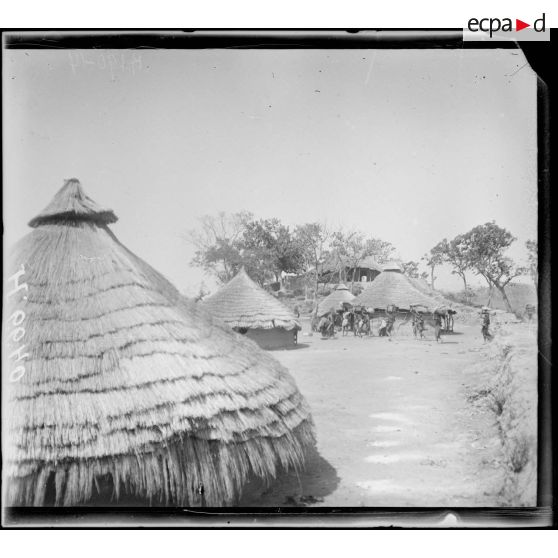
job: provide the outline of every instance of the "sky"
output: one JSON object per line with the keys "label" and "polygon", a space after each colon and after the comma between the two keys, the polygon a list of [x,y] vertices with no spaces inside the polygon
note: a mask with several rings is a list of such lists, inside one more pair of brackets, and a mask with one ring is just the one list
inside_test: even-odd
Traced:
{"label": "sky", "polygon": [[[536,76],[519,50],[225,50],[105,51],[3,50],[4,95],[4,240],[8,246],[30,230],[25,224],[47,205],[66,178],[77,177],[90,197],[103,206],[112,208],[120,220],[110,227],[126,246],[168,277],[184,294],[196,294],[202,281],[211,288],[214,283],[189,263],[195,250],[186,237],[201,215],[247,210],[262,218],[275,217],[290,225],[318,221],[347,230],[356,229],[394,243],[402,260],[417,260],[444,237],[449,238],[491,220],[511,231],[518,239],[508,254],[520,262],[525,260],[524,242],[537,234]],[[438,270],[437,288],[459,289],[462,282],[447,269]],[[471,274],[470,283],[483,284]]]}

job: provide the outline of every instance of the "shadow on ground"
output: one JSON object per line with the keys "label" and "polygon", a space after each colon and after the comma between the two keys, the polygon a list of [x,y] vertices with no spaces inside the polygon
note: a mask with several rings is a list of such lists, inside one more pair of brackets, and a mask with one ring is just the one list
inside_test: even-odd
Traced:
{"label": "shadow on ground", "polygon": [[[336,490],[340,481],[336,471],[331,464],[320,455],[315,447],[307,451],[306,468],[298,474],[294,471],[282,472],[267,486],[259,479],[253,479],[244,487],[242,497],[231,507],[303,507],[309,505],[319,505],[324,498]],[[171,508],[181,507],[172,502],[166,504],[127,494],[122,494],[118,500],[114,499],[112,480],[108,478],[102,483],[101,494],[94,490],[94,495],[89,501],[77,507],[86,511],[88,507],[92,510],[98,508]],[[204,507],[203,498],[198,502],[193,502],[188,506],[193,508]],[[50,507],[54,504],[54,494],[51,495]]]}
{"label": "shadow on ground", "polygon": [[339,484],[340,480],[334,467],[320,455],[316,448],[308,451],[305,470],[297,474],[293,471],[281,473],[268,489],[261,485],[252,485],[248,487],[238,505],[242,507],[302,507],[310,505],[320,505],[324,498],[335,491]]}
{"label": "shadow on ground", "polygon": [[298,344],[292,346],[286,347],[274,348],[266,349],[266,351],[273,353],[277,352],[286,351],[294,351],[300,349],[304,349],[309,347],[311,346],[307,343],[296,343]]}

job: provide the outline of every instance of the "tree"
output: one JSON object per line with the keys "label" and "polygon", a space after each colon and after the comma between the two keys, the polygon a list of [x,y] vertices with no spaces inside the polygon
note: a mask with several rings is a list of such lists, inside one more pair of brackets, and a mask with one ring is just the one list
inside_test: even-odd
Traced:
{"label": "tree", "polygon": [[205,283],[201,282],[199,286],[198,293],[193,298],[195,302],[198,302],[204,299],[210,292],[206,287]]}
{"label": "tree", "polygon": [[353,273],[351,279],[351,284],[354,285],[355,269],[358,265],[364,256],[363,253],[365,249],[364,239],[364,235],[357,231],[345,232],[340,230],[333,233],[332,246],[339,267],[339,271],[343,273],[343,280],[347,280],[345,268],[353,268]]}
{"label": "tree", "polygon": [[373,256],[378,263],[385,263],[391,258],[395,248],[391,243],[378,238],[373,237],[366,240],[366,249],[367,255]]}
{"label": "tree", "polygon": [[314,296],[317,296],[320,273],[320,269],[323,265],[328,250],[328,244],[331,237],[331,232],[326,225],[314,222],[298,226],[295,230],[294,235],[299,245],[305,264],[305,270],[307,274],[312,270],[315,282]]}
{"label": "tree", "polygon": [[468,300],[468,295],[469,291],[467,283],[466,271],[469,271],[471,265],[468,253],[467,254],[468,245],[463,235],[457,235],[454,239],[448,242],[445,238],[442,242],[444,247],[444,260],[452,266],[452,273],[458,275],[463,281],[466,300]]}
{"label": "tree", "polygon": [[228,282],[237,272],[243,263],[241,242],[243,233],[248,222],[254,218],[250,212],[241,212],[230,215],[222,212],[215,216],[206,215],[199,218],[200,228],[187,232],[187,237],[197,249],[191,263],[202,268],[207,272],[212,273],[223,283]]}
{"label": "tree", "polygon": [[393,251],[394,247],[390,243],[377,238],[370,238],[366,239],[363,233],[359,231],[355,231],[345,232],[341,230],[333,233],[332,238],[332,248],[336,258],[339,263],[340,270],[345,274],[345,268],[352,269],[351,280],[351,291],[353,287],[356,277],[356,271],[366,257],[372,256],[381,261],[385,261]]}
{"label": "tree", "polygon": [[304,258],[301,245],[291,233],[288,227],[283,225],[277,218],[269,219],[252,220],[246,224],[242,239],[243,252],[242,253],[248,273],[262,284],[269,278],[273,278],[277,282],[282,283],[282,272],[289,273],[298,273],[304,268]]}
{"label": "tree", "polygon": [[409,277],[418,279],[419,277],[419,263],[414,261],[407,261],[409,262],[402,263],[403,273]]}
{"label": "tree", "polygon": [[507,295],[505,288],[513,279],[525,273],[527,269],[515,265],[512,259],[504,255],[507,250],[516,239],[512,234],[492,221],[474,228],[463,236],[464,249],[468,259],[469,265],[473,269],[487,281],[489,288],[489,299],[487,304],[490,304],[492,291],[495,287],[501,294],[508,312],[514,312]]}
{"label": "tree", "polygon": [[435,287],[435,268],[444,263],[444,259],[445,255],[447,241],[444,240],[440,242],[429,251],[429,253],[425,254],[422,259],[425,263],[430,269],[430,277],[431,287],[434,291]]}
{"label": "tree", "polygon": [[538,245],[537,241],[529,240],[525,243],[528,251],[528,268],[532,279],[536,288],[538,288]]}

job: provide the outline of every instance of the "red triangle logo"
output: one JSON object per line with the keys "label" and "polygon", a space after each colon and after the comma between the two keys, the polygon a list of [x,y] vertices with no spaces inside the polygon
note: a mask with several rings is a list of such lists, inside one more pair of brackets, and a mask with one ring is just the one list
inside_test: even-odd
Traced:
{"label": "red triangle logo", "polygon": [[522,20],[516,19],[516,31],[520,31],[528,27],[530,27],[530,24],[523,22]]}

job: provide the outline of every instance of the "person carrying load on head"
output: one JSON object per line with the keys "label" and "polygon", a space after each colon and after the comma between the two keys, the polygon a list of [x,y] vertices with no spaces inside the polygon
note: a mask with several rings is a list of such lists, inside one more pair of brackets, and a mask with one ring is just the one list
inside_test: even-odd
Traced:
{"label": "person carrying load on head", "polygon": [[352,330],[352,312],[348,310],[343,313],[342,322],[342,335],[345,335],[351,328]]}
{"label": "person carrying load on head", "polygon": [[334,319],[331,313],[328,313],[323,316],[320,321],[318,326],[318,330],[324,338],[327,337],[333,337],[335,333],[334,323]]}
{"label": "person carrying load on head", "polygon": [[422,315],[419,310],[413,310],[413,319],[412,324],[414,336],[416,338],[418,337],[423,338],[424,326],[424,319]]}
{"label": "person carrying load on head", "polygon": [[448,333],[453,333],[454,329],[454,316],[456,313],[456,311],[451,309],[448,310],[447,321],[447,329]]}
{"label": "person carrying load on head", "polygon": [[442,320],[442,316],[439,313],[435,312],[434,315],[434,334],[436,342],[442,341],[441,340]]}
{"label": "person carrying load on head", "polygon": [[328,313],[320,318],[317,328],[318,331],[323,334],[329,327],[330,323],[330,319]]}
{"label": "person carrying load on head", "polygon": [[386,321],[387,322],[386,329],[386,335],[390,337],[393,331],[395,320],[395,312],[391,312],[387,314]]}
{"label": "person carrying load on head", "polygon": [[385,317],[382,317],[379,328],[378,335],[381,337],[387,336],[387,321]]}

